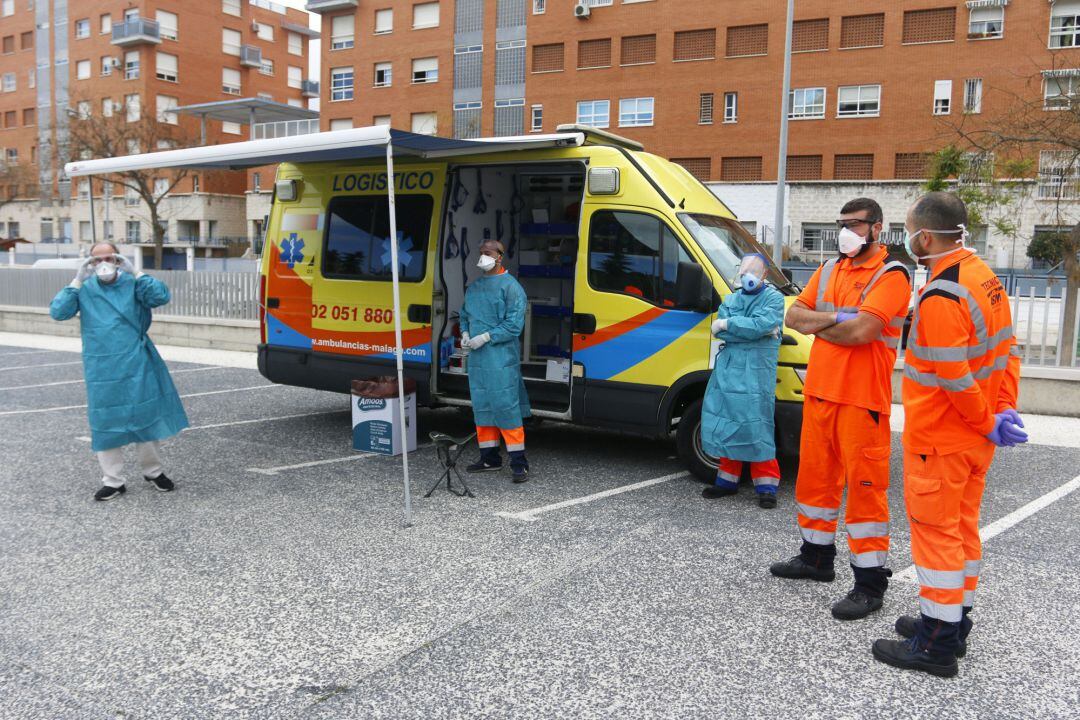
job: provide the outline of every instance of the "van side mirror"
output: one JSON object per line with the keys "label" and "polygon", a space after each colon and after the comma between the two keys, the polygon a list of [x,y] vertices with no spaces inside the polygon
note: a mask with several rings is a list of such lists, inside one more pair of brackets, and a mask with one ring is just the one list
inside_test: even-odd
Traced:
{"label": "van side mirror", "polygon": [[714,300],[715,294],[713,284],[711,280],[700,265],[692,262],[679,262],[676,280],[676,307],[683,310],[690,310],[702,313],[711,313],[714,309]]}

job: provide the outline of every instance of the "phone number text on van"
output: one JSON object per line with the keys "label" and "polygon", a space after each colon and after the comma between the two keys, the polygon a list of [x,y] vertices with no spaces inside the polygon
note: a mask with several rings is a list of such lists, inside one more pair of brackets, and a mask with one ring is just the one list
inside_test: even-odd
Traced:
{"label": "phone number text on van", "polygon": [[[332,186],[333,192],[368,191],[381,191],[387,189],[387,173],[369,173],[338,175],[334,176]],[[395,191],[424,190],[431,188],[434,182],[434,173],[429,171],[419,172],[394,172]]]}

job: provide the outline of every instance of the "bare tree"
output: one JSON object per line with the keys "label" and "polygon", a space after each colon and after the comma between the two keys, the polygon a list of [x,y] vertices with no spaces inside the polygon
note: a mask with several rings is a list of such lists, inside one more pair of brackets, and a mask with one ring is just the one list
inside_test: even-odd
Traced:
{"label": "bare tree", "polygon": [[37,180],[31,168],[25,166],[0,162],[0,208],[20,198],[26,198],[36,195]]}
{"label": "bare tree", "polygon": [[[113,157],[168,148],[188,147],[194,143],[194,136],[183,127],[142,111],[138,119],[129,120],[127,108],[119,108],[109,116],[77,114],[70,119],[69,150],[71,157],[97,158]],[[137,195],[148,211],[154,247],[154,261],[156,269],[162,267],[165,230],[161,225],[161,203],[188,174],[187,169],[171,170],[142,169],[101,176]]]}

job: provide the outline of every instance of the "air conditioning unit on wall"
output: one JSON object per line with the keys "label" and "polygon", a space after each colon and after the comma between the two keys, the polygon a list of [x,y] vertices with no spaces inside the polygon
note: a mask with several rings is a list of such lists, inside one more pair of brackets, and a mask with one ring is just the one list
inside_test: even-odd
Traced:
{"label": "air conditioning unit on wall", "polygon": [[574,16],[579,19],[588,19],[591,13],[591,9],[586,0],[578,0],[574,7]]}

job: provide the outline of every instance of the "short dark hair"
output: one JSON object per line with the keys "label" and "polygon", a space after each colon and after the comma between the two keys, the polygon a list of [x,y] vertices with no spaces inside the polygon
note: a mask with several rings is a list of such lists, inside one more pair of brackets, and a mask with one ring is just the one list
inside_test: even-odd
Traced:
{"label": "short dark hair", "polygon": [[867,211],[867,220],[874,224],[883,222],[883,212],[881,207],[878,202],[870,198],[860,197],[848,201],[841,209],[841,214],[845,214],[863,211]]}
{"label": "short dark hair", "polygon": [[912,219],[916,226],[915,230],[928,230],[932,235],[934,231],[951,231],[959,229],[960,225],[968,225],[968,214],[964,203],[957,194],[943,191],[933,191],[925,194],[918,199],[913,206],[911,212]]}

